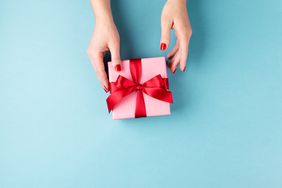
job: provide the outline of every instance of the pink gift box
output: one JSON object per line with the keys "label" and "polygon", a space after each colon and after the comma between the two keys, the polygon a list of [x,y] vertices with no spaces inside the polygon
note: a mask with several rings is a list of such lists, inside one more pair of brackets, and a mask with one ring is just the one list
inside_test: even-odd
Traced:
{"label": "pink gift box", "polygon": [[[154,58],[145,58],[141,59],[142,73],[139,82],[141,84],[149,80],[157,75],[161,75],[162,78],[167,78],[166,63],[164,57],[156,57]],[[135,114],[136,102],[137,92],[133,92],[126,96],[116,105],[114,107],[112,111],[112,115],[113,119],[120,119],[135,118]],[[170,115],[170,103],[152,97],[144,93],[143,94],[146,111],[146,116],[155,116]],[[122,69],[120,72],[116,72],[111,62],[108,63],[109,77],[109,82],[116,82],[118,77],[120,75],[132,81],[132,77],[130,69],[130,60],[123,60],[122,63]]]}

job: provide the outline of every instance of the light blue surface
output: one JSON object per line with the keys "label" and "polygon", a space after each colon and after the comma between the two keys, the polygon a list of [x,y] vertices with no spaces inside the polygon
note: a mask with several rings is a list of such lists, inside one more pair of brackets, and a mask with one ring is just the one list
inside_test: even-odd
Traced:
{"label": "light blue surface", "polygon": [[[98,82],[87,57],[86,50],[93,28],[94,20],[88,0],[84,1],[64,0],[58,1],[0,0],[0,177],[0,188],[170,188],[174,187],[209,188],[282,188],[282,162],[282,45],[282,0],[265,0],[190,0],[189,11],[193,28],[193,35],[190,48],[189,65],[185,74],[170,75],[170,83],[175,99],[171,116],[123,121],[113,121],[107,111],[105,101],[106,95]],[[150,0],[114,0],[113,10],[121,36],[122,58],[162,56],[166,54],[159,51],[160,27],[160,14],[164,1]]]}

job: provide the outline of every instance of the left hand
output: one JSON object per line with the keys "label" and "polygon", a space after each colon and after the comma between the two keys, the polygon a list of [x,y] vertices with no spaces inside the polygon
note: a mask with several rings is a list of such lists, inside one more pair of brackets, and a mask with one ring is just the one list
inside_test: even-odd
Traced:
{"label": "left hand", "polygon": [[160,49],[164,51],[168,48],[170,39],[170,30],[174,28],[177,41],[176,39],[176,44],[171,52],[168,53],[167,58],[172,60],[169,65],[172,74],[176,71],[178,64],[180,64],[180,69],[183,73],[185,71],[187,58],[188,54],[188,50],[190,39],[192,35],[192,30],[187,12],[186,4],[186,0],[167,0],[164,6],[162,11],[161,22],[161,28],[162,32],[161,34]]}

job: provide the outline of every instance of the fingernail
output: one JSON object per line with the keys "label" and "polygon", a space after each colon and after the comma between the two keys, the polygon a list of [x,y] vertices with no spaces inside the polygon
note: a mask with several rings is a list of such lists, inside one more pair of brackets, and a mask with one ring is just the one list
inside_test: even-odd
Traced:
{"label": "fingernail", "polygon": [[161,43],[160,48],[162,51],[166,50],[166,44],[165,43]]}
{"label": "fingernail", "polygon": [[186,65],[183,70],[184,73],[186,70]]}
{"label": "fingernail", "polygon": [[119,64],[118,63],[115,67],[115,69],[117,72],[121,71],[121,65]]}
{"label": "fingernail", "polygon": [[175,69],[172,73],[174,74],[175,73],[177,69]]}
{"label": "fingernail", "polygon": [[104,90],[107,94],[108,90],[108,89],[105,85],[104,87]]}
{"label": "fingernail", "polygon": [[172,27],[173,29],[174,23],[174,21],[172,21],[171,29]]}

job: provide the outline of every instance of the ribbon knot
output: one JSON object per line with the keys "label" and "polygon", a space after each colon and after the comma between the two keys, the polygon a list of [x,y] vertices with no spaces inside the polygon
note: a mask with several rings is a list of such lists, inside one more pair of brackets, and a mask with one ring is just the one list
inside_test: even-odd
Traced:
{"label": "ribbon knot", "polygon": [[136,89],[140,91],[141,90],[143,90],[143,85],[141,84],[137,84]]}
{"label": "ribbon knot", "polygon": [[135,115],[136,118],[143,117],[147,117],[145,103],[143,94],[146,94],[156,99],[169,103],[173,103],[172,93],[168,89],[168,78],[162,78],[160,74],[153,77],[142,84],[140,83],[140,79],[142,71],[141,59],[131,59],[130,62],[130,70],[132,78],[132,81],[120,75],[118,77],[116,82],[110,82],[110,95],[107,99],[107,103],[109,112],[119,103],[123,100],[124,97],[134,92],[137,92],[136,102]]}

